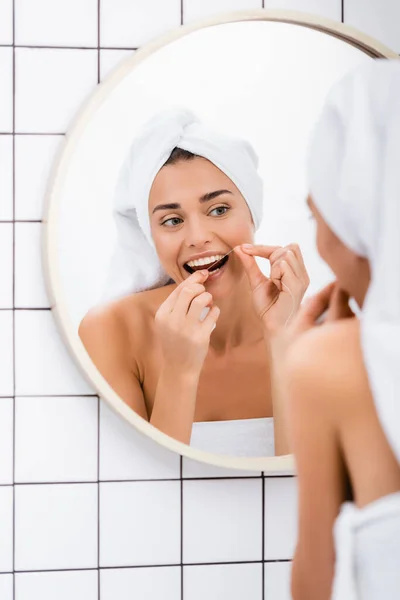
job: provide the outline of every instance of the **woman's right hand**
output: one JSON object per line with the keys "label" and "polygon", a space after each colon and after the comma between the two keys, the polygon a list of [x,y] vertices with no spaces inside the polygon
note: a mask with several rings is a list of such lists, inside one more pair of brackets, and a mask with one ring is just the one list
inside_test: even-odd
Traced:
{"label": "woman's right hand", "polygon": [[[165,367],[175,372],[191,373],[199,376],[209,348],[210,337],[220,313],[220,309],[213,305],[213,299],[211,294],[205,290],[204,284],[210,272],[201,270],[196,272],[179,284],[159,308],[155,316],[155,327],[161,343]],[[211,308],[205,319],[200,321],[201,313],[207,307]]]}

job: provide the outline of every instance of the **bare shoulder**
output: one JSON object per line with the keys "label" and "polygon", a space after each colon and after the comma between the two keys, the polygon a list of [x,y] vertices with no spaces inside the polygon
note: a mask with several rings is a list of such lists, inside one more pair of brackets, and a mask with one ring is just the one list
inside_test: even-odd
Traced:
{"label": "bare shoulder", "polygon": [[332,397],[336,403],[342,399],[344,405],[349,398],[355,399],[369,393],[368,379],[364,365],[360,340],[360,324],[357,318],[352,318],[329,323],[312,329],[298,338],[289,349],[286,359],[286,372],[292,382],[293,387],[303,391],[303,395],[308,396],[310,403],[314,399],[319,402],[325,403]]}
{"label": "bare shoulder", "polygon": [[113,349],[120,348],[126,350],[133,340],[140,343],[143,336],[147,336],[151,332],[156,312],[175,286],[169,285],[162,288],[132,294],[112,302],[91,308],[82,320],[79,327],[79,335],[85,346],[94,343],[113,343]]}

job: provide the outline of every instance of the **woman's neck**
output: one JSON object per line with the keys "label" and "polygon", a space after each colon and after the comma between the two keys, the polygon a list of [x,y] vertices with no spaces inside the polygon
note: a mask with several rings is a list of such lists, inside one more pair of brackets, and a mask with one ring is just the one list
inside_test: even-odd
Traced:
{"label": "woman's neck", "polygon": [[246,276],[244,273],[243,276],[237,283],[234,292],[221,299],[216,300],[215,303],[220,309],[220,313],[216,327],[211,336],[210,346],[217,354],[224,354],[230,350],[240,345],[260,341],[263,337],[262,324],[255,311],[250,287]]}

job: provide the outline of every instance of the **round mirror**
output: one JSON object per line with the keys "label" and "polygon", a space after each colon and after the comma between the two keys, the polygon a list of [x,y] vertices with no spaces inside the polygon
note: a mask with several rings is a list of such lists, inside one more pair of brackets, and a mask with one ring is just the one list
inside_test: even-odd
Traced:
{"label": "round mirror", "polygon": [[[257,11],[248,15],[230,16],[199,26],[184,27],[175,33],[132,54],[107,79],[84,106],[68,132],[49,185],[45,243],[45,262],[54,313],[71,351],[98,394],[135,427],[167,447],[196,460],[234,468],[280,472],[292,469],[291,457],[274,457],[274,432],[269,357],[255,333],[253,315],[243,313],[240,296],[235,300],[235,277],[244,284],[234,260],[230,259],[208,290],[221,304],[221,326],[210,333],[208,353],[197,378],[174,379],[164,371],[165,346],[160,345],[154,315],[182,282],[167,267],[168,281],[132,292],[113,298],[108,289],[110,274],[118,280],[119,266],[114,257],[121,233],[114,218],[122,166],[127,162],[131,146],[148,122],[167,109],[182,109],[194,115],[206,128],[224,138],[234,137],[251,146],[258,158],[258,175],[262,181],[263,216],[253,238],[257,244],[282,246],[298,243],[311,281],[305,295],[313,293],[331,280],[331,274],[317,254],[313,225],[306,204],[307,191],[305,165],[308,138],[330,87],[350,69],[375,57],[390,57],[396,54],[343,26],[288,14]],[[164,221],[185,227],[181,212],[193,211],[190,234],[179,233],[188,258],[203,254],[202,243],[217,257],[233,245],[203,229],[224,213],[214,213],[231,202],[225,197],[215,197],[216,187],[241,196],[232,180],[205,156],[177,164],[160,183],[159,175],[165,168],[158,169],[151,190],[156,199],[146,196],[146,209],[174,193],[181,203],[179,210],[159,211]],[[212,207],[204,204],[194,208],[193,199],[205,192],[215,196]],[[90,344],[82,334],[82,323],[87,323],[88,315],[92,315]],[[256,259],[260,269],[268,276],[269,260]],[[202,214],[201,234],[193,230],[196,214]],[[158,408],[157,426],[151,423],[156,401]],[[179,235],[169,230],[166,243]],[[192,259],[190,268],[200,268],[199,260]],[[181,270],[182,281],[192,275]],[[219,297],[229,289],[231,298]],[[163,415],[170,424],[163,428]],[[182,192],[184,181],[191,185]],[[147,269],[145,252],[142,267]],[[184,343],[176,336],[175,345]],[[223,282],[230,276],[230,287]],[[139,257],[141,245],[135,245]],[[159,191],[154,193],[156,179]]]}

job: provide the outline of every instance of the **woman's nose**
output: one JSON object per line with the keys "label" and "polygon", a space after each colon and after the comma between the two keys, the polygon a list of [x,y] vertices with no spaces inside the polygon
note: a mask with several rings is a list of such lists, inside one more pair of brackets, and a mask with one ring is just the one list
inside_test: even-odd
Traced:
{"label": "woman's nose", "polygon": [[207,244],[211,242],[213,237],[212,233],[209,228],[204,226],[197,222],[188,226],[186,234],[186,243],[187,247],[193,247],[200,248]]}

